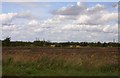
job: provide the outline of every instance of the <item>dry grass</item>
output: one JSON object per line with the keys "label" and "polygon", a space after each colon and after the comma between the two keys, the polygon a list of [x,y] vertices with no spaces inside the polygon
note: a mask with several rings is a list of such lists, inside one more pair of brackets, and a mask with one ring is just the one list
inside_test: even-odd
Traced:
{"label": "dry grass", "polygon": [[96,65],[106,64],[117,63],[118,61],[118,49],[116,48],[109,48],[108,50],[108,48],[104,50],[105,49],[100,48],[102,49],[94,48],[94,51],[91,50],[91,51],[92,52],[87,52],[88,50],[90,51],[89,49],[83,48],[85,49],[81,48],[83,49],[77,49],[61,48],[63,49],[50,48],[44,49],[46,48],[38,48],[36,49],[38,50],[34,51],[35,48],[31,49],[32,48],[28,48],[18,49],[14,48],[10,50],[10,49],[3,48],[3,60],[11,57],[15,60],[13,61],[34,61],[39,59],[43,57],[47,57],[51,59],[54,58],[58,58],[63,59],[67,61],[72,61],[77,63],[86,62],[89,64]]}
{"label": "dry grass", "polygon": [[46,57],[50,60],[58,59],[63,60],[64,60],[66,64],[73,64],[80,66],[80,65],[87,66],[86,68],[91,68],[93,67],[98,68],[102,66],[105,66],[115,64],[113,65],[118,64],[118,49],[116,48],[81,48],[77,49],[63,48],[3,48],[3,61],[8,60],[10,58],[12,58],[13,62],[25,62],[23,63],[31,62],[31,63],[43,58]]}

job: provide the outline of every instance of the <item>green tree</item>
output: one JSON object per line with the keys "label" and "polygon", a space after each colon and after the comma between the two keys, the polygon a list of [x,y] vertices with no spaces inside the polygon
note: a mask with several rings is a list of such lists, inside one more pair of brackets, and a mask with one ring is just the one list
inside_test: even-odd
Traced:
{"label": "green tree", "polygon": [[11,38],[9,37],[7,37],[7,38],[3,40],[2,44],[4,45],[2,46],[10,46],[10,42]]}

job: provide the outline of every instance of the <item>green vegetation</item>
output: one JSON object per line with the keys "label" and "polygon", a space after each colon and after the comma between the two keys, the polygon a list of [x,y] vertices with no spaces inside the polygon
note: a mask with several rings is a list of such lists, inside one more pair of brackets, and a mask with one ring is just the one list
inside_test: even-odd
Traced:
{"label": "green vegetation", "polygon": [[[41,41],[37,40],[33,42],[12,41],[11,40],[10,38],[6,38],[6,39],[2,41],[3,48],[2,70],[3,77],[4,76],[118,76],[118,66],[119,68],[117,61],[118,63],[118,48],[117,48],[120,44],[118,43],[108,42],[110,43],[103,43],[99,42],[95,43],[81,42],[71,42],[57,43],[46,41]],[[59,47],[57,48],[50,48],[52,47]],[[106,48],[99,48],[101,47],[108,47]]]}
{"label": "green vegetation", "polygon": [[96,67],[94,65],[92,66],[88,66],[90,65],[85,63],[81,64],[77,64],[77,62],[68,62],[62,59],[58,59],[58,58],[51,59],[47,57],[42,57],[42,58],[32,62],[28,61],[27,62],[17,61],[16,62],[11,58],[9,58],[3,61],[3,75],[6,75],[11,76],[9,75],[20,76],[24,75],[27,76],[118,76],[118,65],[116,64],[107,65]]}
{"label": "green vegetation", "polygon": [[3,40],[2,41],[2,45],[5,46],[24,46],[31,47],[35,46],[44,47],[52,47],[50,46],[55,47],[71,47],[69,46],[76,47],[116,47],[120,46],[120,43],[112,42],[106,43],[105,41],[104,43],[98,42],[95,43],[91,42],[62,42],[60,43],[47,41],[43,40],[44,41],[37,40],[33,42],[29,42],[17,41],[9,41],[12,39],[9,37]]}

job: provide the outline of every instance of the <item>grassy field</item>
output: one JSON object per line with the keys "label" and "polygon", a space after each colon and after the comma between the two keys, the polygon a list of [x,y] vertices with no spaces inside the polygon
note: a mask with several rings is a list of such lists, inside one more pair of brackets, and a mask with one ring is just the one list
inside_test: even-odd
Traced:
{"label": "grassy field", "polygon": [[3,47],[3,75],[6,76],[118,76],[118,49],[116,48],[34,48],[12,47]]}

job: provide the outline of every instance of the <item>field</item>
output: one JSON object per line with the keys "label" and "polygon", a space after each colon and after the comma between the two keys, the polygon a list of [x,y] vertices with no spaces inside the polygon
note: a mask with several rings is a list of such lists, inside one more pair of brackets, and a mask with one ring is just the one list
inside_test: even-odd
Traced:
{"label": "field", "polygon": [[6,76],[118,76],[118,48],[113,48],[91,47],[71,48],[44,48],[36,47],[32,48],[28,47],[3,47],[3,69],[3,75]]}

